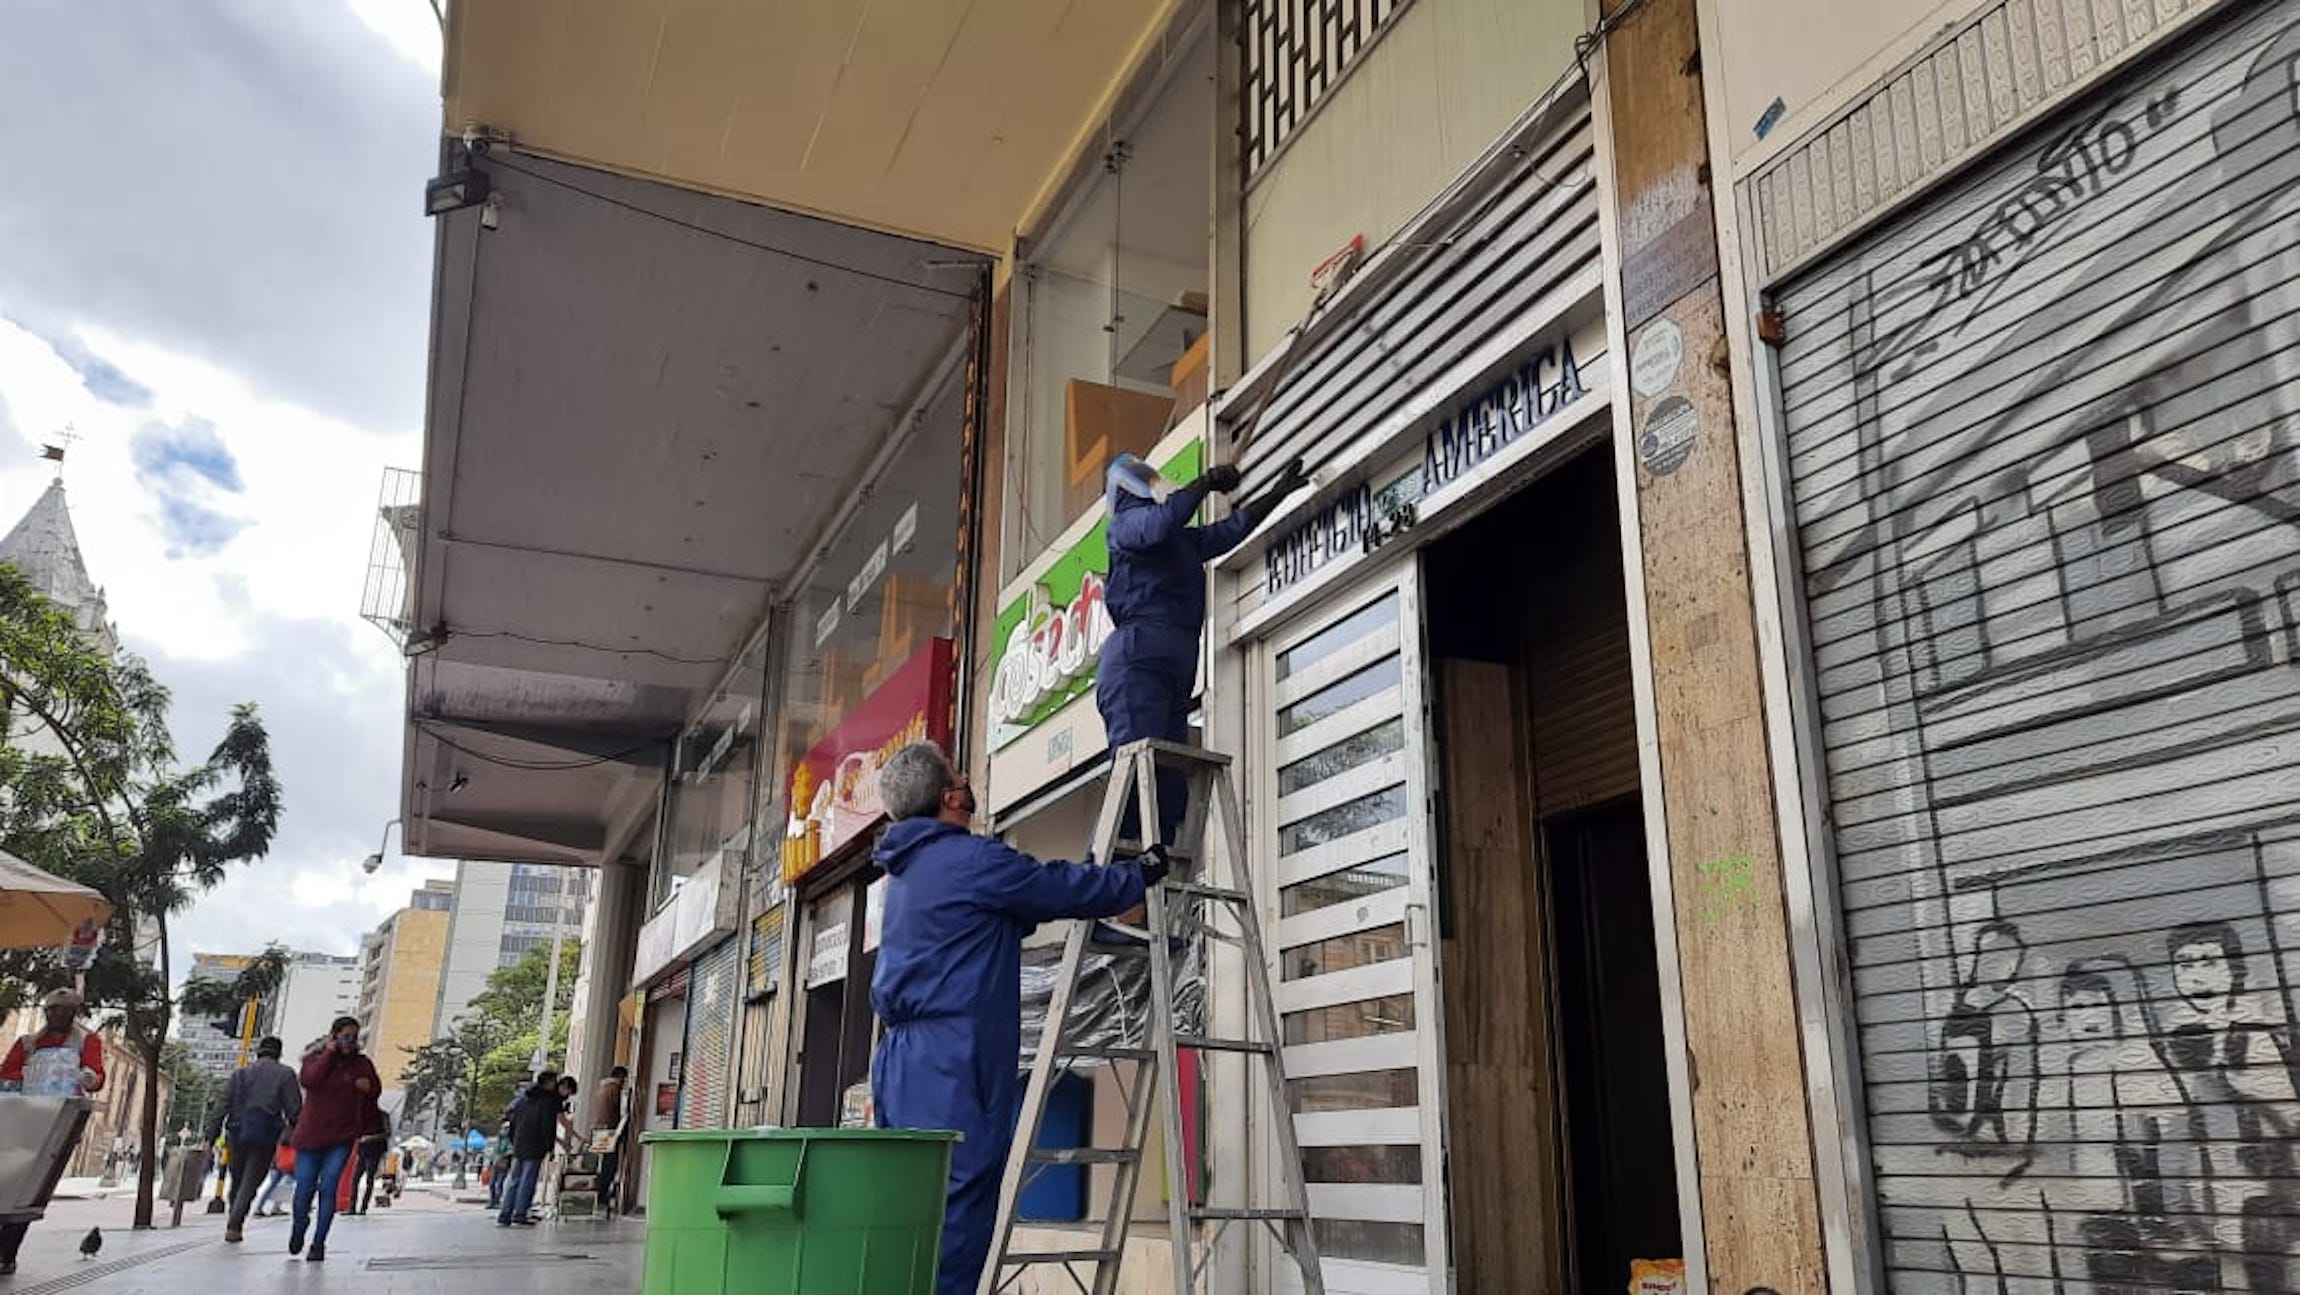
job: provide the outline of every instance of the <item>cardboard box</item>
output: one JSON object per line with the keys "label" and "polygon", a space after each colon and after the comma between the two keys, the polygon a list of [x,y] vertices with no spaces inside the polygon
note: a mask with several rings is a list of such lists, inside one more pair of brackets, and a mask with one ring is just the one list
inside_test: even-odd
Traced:
{"label": "cardboard box", "polygon": [[1085,511],[1101,495],[1104,475],[1109,462],[1120,453],[1148,454],[1164,432],[1175,406],[1170,395],[1143,393],[1073,378],[1065,386],[1067,480],[1065,515],[1074,516]]}

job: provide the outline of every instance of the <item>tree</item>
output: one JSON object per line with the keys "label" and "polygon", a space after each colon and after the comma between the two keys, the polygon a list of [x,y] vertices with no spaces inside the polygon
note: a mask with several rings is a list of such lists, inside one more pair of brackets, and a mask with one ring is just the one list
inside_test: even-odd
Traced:
{"label": "tree", "polygon": [[[14,567],[0,566],[0,737],[0,846],[41,868],[98,889],[115,907],[103,941],[84,974],[84,991],[92,1007],[113,1009],[150,1073],[159,1073],[172,1013],[168,920],[223,880],[231,866],[263,858],[277,830],[282,801],[266,733],[253,703],[233,707],[225,733],[204,762],[180,767],[168,726],[169,695],[137,657],[112,657],[83,635],[73,618],[38,594]],[[150,1227],[160,1131],[159,1085],[143,1087],[136,1227]],[[63,984],[71,974],[54,951],[0,954],[0,976],[31,985]]]}
{"label": "tree", "polygon": [[226,1081],[197,1066],[187,1045],[180,1040],[171,1040],[163,1048],[161,1069],[168,1078],[170,1089],[169,1103],[162,1121],[162,1128],[174,1129],[188,1126],[202,1131],[215,1101],[220,1099]]}
{"label": "tree", "polygon": [[[488,1127],[529,1077],[549,968],[549,950],[547,946],[529,950],[517,963],[491,971],[487,984],[450,1026],[449,1036],[407,1051],[409,1060],[401,1075],[410,1110],[430,1104],[444,1116],[449,1109],[455,1111],[457,1127]],[[553,1019],[553,1046],[547,1054],[547,1065],[563,1064],[575,981],[581,954],[580,939],[563,940]]]}

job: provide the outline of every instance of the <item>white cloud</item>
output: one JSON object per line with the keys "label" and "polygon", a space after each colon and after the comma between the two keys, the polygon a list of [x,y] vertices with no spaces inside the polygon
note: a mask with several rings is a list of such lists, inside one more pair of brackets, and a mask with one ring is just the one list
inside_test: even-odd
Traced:
{"label": "white cloud", "polygon": [[[399,55],[436,75],[442,62],[443,36],[437,14],[429,0],[348,0],[349,7],[355,17],[378,35]],[[438,0],[443,7],[450,0]]]}

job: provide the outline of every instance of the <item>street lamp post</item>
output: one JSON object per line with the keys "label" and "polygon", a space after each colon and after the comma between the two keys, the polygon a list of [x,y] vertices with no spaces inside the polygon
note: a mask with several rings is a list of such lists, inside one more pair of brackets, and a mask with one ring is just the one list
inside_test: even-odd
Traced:
{"label": "street lamp post", "polygon": [[557,887],[553,893],[552,914],[552,935],[547,972],[546,990],[543,997],[538,1040],[531,1059],[531,1073],[540,1074],[546,1067],[555,1007],[556,988],[561,958],[565,918],[566,873],[564,867],[555,879]]}

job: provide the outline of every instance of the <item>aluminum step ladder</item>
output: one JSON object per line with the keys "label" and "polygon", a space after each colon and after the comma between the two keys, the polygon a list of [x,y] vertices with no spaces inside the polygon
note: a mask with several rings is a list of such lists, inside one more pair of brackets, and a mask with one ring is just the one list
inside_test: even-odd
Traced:
{"label": "aluminum step ladder", "polygon": [[[1206,1274],[1191,1252],[1197,1224],[1214,1224],[1205,1248],[1209,1261],[1222,1231],[1235,1222],[1264,1224],[1299,1270],[1305,1295],[1324,1295],[1281,1055],[1281,1041],[1228,756],[1176,743],[1144,739],[1115,751],[1093,838],[1093,858],[1106,861],[1137,856],[1146,844],[1119,838],[1130,802],[1144,835],[1154,841],[1158,832],[1156,773],[1162,768],[1184,774],[1189,793],[1184,818],[1169,849],[1169,878],[1147,894],[1147,940],[1135,948],[1090,942],[1093,922],[1071,923],[1001,1187],[997,1227],[979,1295],[1018,1290],[1033,1269],[1058,1269],[1083,1293],[1114,1295],[1122,1263],[1155,1112],[1163,1111],[1162,1139],[1175,1292],[1196,1295]],[[1269,1208],[1204,1208],[1192,1204],[1182,1129],[1179,1057],[1181,1051],[1236,1054],[1265,1074],[1277,1136],[1278,1198]],[[1241,947],[1248,970],[1251,1038],[1178,1036],[1175,1026],[1175,956],[1167,938],[1190,931]],[[1143,1047],[1090,1046],[1070,1037],[1068,1011],[1089,954],[1148,959],[1151,1001]],[[1084,1224],[1052,1225],[1045,1230],[1078,1229],[1080,1245],[1028,1250],[1016,1248],[1017,1203],[1037,1175],[1059,1166],[1109,1167],[1115,1173],[1105,1215]],[[1083,1063],[1108,1064],[1125,1101],[1122,1146],[1048,1150],[1035,1147],[1055,1081]],[[1231,884],[1212,885],[1203,848],[1210,813],[1219,816]]]}

